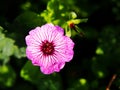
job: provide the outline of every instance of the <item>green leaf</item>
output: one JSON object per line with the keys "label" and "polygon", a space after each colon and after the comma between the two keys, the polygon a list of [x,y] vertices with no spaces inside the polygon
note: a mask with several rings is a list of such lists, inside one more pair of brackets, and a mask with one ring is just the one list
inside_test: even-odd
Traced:
{"label": "green leaf", "polygon": [[66,36],[71,37],[71,28],[67,26],[66,25],[65,32]]}
{"label": "green leaf", "polygon": [[53,10],[57,11],[55,10],[59,10],[58,6],[59,8],[59,4],[58,0],[53,0],[49,1],[47,6],[47,10],[51,11]]}
{"label": "green leaf", "polygon": [[52,17],[54,12],[52,11],[44,10],[41,14],[40,13],[41,17],[43,17],[45,21],[49,23],[53,20],[54,20],[54,17]]}
{"label": "green leaf", "polygon": [[6,37],[5,36],[1,31],[0,33],[0,60],[5,60],[2,62],[7,62],[8,61],[10,56],[13,55],[14,50],[13,45],[14,47],[14,40],[11,39]]}
{"label": "green leaf", "polygon": [[[2,65],[4,63],[5,64],[6,63],[10,60],[10,56],[14,55],[18,58],[25,57],[25,48],[20,48],[20,49],[14,44],[15,42],[13,39],[6,37],[4,33],[2,33],[3,29],[4,28],[0,27],[0,60],[2,61]],[[17,55],[17,52],[19,52],[19,55]]]}
{"label": "green leaf", "polygon": [[29,81],[36,84],[38,81],[39,83],[39,80],[41,77],[42,79],[44,75],[40,72],[39,67],[35,66],[34,67],[30,61],[27,61],[27,62],[23,68],[22,69],[20,73],[21,77],[28,81]]}
{"label": "green leaf", "polygon": [[[16,25],[15,27],[19,27],[17,30],[19,29],[21,31],[20,29],[22,28],[23,29],[25,30],[25,29],[28,29],[28,28],[34,28],[34,27],[41,26],[44,23],[42,17],[38,14],[34,12],[28,11],[21,14],[16,18],[14,23]],[[19,28],[20,28],[20,29]]]}
{"label": "green leaf", "polygon": [[[42,16],[47,23],[52,23],[50,22],[54,23],[56,20],[60,19],[59,20],[63,21],[67,18],[68,18],[69,13],[68,15],[67,5],[66,5],[59,0],[50,0],[47,5],[47,9],[43,11],[40,15]],[[63,25],[65,22],[62,22]],[[66,18],[65,19],[65,17],[66,17]],[[55,22],[55,24],[56,24],[56,23]]]}
{"label": "green leaf", "polygon": [[27,48],[23,47],[19,48],[18,46],[14,46],[14,56],[18,58],[26,57],[26,51],[25,53],[26,49]]}
{"label": "green leaf", "polygon": [[20,76],[26,80],[29,81],[34,84],[37,85],[38,90],[49,90],[47,89],[52,90],[63,90],[60,88],[62,88],[61,84],[60,77],[58,74],[54,73],[51,75],[46,75],[42,74],[39,68],[40,67],[34,66],[32,65],[31,61],[28,61],[22,69],[20,73]]}
{"label": "green leaf", "polygon": [[70,15],[71,19],[73,19],[77,18],[77,14],[75,12],[71,12],[71,17]]}
{"label": "green leaf", "polygon": [[14,44],[14,40],[13,40],[9,38],[5,38],[3,44],[4,42],[3,50],[3,54],[5,54],[7,56],[11,56],[13,54],[14,50],[13,48]]}
{"label": "green leaf", "polygon": [[14,84],[16,76],[15,72],[14,71],[11,67],[12,66],[7,65],[3,65],[1,66],[0,67],[0,87],[10,87]]}
{"label": "green leaf", "polygon": [[29,1],[25,2],[25,3],[21,5],[21,9],[25,10],[26,11],[30,9],[32,5],[31,6],[31,2],[27,2]]}

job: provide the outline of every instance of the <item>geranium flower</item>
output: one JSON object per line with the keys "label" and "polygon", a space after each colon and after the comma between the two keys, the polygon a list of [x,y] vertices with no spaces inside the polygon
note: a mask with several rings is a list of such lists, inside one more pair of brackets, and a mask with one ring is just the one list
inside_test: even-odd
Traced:
{"label": "geranium flower", "polygon": [[73,41],[69,38],[70,37],[64,36],[64,31],[61,27],[57,26],[55,26],[52,24],[46,24],[40,27],[37,27],[29,32],[29,36],[28,34],[25,39],[26,41],[27,46],[26,50],[26,54],[28,58],[32,61],[32,64],[36,66],[40,66],[41,71],[45,74],[50,74],[54,72],[58,72],[64,67],[65,63],[70,61],[73,57],[74,54],[73,49],[74,45]]}

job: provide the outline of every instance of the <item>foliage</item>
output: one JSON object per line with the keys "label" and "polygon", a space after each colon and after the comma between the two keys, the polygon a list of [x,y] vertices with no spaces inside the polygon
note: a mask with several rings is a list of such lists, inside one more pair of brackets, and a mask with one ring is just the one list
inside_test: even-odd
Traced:
{"label": "foliage", "polygon": [[[20,89],[27,90],[25,89],[32,90],[105,90],[114,74],[116,77],[109,88],[112,90],[120,90],[120,49],[120,19],[120,0],[102,0],[98,1],[92,0],[91,1],[87,0],[32,0],[11,0],[13,1],[5,0],[1,0],[0,3],[0,62],[0,90],[5,90],[9,89],[16,90],[22,90]],[[40,72],[39,67],[34,67],[31,63],[26,57],[25,51],[26,47],[25,42],[25,37],[31,29],[42,25],[46,23],[52,23],[60,26],[65,29],[65,34],[73,39],[75,43],[74,53],[74,57],[72,61],[65,66],[59,73],[54,73],[50,75],[45,75]]]}

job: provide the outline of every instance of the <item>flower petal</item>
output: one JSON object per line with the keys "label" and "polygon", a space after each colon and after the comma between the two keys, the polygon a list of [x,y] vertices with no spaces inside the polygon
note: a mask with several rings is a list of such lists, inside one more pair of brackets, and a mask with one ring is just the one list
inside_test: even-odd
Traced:
{"label": "flower petal", "polygon": [[63,35],[64,35],[64,31],[61,27],[57,26],[55,26],[55,30],[62,34]]}
{"label": "flower petal", "polygon": [[26,54],[29,59],[31,60],[34,65],[39,66],[43,64],[40,62],[41,57],[42,59],[43,53],[39,51],[40,50],[36,48],[31,46],[28,46],[26,50]]}
{"label": "flower petal", "polygon": [[30,45],[31,46],[36,46],[40,45],[40,42],[38,42],[35,40],[29,35],[28,35],[25,37],[26,43],[28,46]]}
{"label": "flower petal", "polygon": [[[72,59],[74,54],[73,50],[74,44],[72,40],[68,37],[64,36],[64,39],[62,40],[58,40],[58,42],[56,42],[55,52],[56,56],[62,59],[66,62],[68,62]],[[61,43],[60,44],[60,42],[61,42]]]}
{"label": "flower petal", "polygon": [[64,67],[65,63],[63,62],[59,62],[61,63],[56,63],[53,65],[49,67],[40,67],[41,71],[45,74],[50,74],[54,72],[58,72]]}
{"label": "flower petal", "polygon": [[[27,45],[26,52],[27,57],[31,60],[33,65],[40,66],[41,71],[45,74],[50,74],[54,72],[58,72],[64,67],[65,63],[65,62],[69,62],[73,57],[74,52],[73,51],[74,44],[72,40],[69,37],[65,36],[64,35],[64,31],[61,27],[57,26],[55,26],[52,24],[46,24],[40,27],[37,27],[29,32],[29,35],[26,36],[25,39]],[[50,49],[51,51],[51,46],[53,50],[54,50],[52,54],[49,53],[45,54],[44,50],[48,50]],[[43,47],[44,44],[47,44],[44,48]],[[43,42],[47,41],[48,43],[48,44],[46,43]],[[51,44],[49,44],[49,43],[53,43]]]}
{"label": "flower petal", "polygon": [[68,62],[73,58],[74,52],[73,53],[74,42],[68,37],[66,37],[66,46],[67,44],[66,49],[67,62]]}

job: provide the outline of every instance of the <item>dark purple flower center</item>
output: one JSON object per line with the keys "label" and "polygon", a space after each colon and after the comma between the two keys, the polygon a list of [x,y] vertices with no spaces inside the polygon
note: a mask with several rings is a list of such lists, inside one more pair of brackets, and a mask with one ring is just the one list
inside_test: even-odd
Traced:
{"label": "dark purple flower center", "polygon": [[42,42],[41,51],[42,51],[44,55],[52,55],[54,52],[54,46],[53,42],[49,42],[46,40]]}

